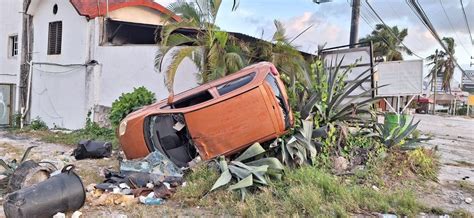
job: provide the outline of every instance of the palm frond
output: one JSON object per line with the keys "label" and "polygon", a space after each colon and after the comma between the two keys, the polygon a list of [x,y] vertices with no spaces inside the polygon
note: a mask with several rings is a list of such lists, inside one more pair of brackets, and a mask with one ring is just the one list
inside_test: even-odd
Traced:
{"label": "palm frond", "polygon": [[187,0],[178,0],[175,2],[171,3],[168,7],[169,10],[183,18],[188,22],[198,26],[202,22],[200,13],[195,6],[194,3],[186,1]]}
{"label": "palm frond", "polygon": [[174,93],[173,89],[175,76],[177,72],[179,66],[184,59],[188,57],[188,58],[192,58],[192,54],[196,49],[196,47],[185,47],[181,48],[176,48],[174,49],[170,64],[167,67],[165,74],[165,84],[169,92],[172,94]]}
{"label": "palm frond", "polygon": [[239,70],[244,67],[244,62],[241,56],[237,53],[231,52],[233,53],[227,53],[224,55],[224,59],[226,64],[227,72],[228,70],[227,74],[233,73]]}
{"label": "palm frond", "polygon": [[276,42],[284,42],[284,43],[288,42],[288,39],[286,35],[286,29],[285,29],[283,24],[278,20],[274,20],[274,23],[276,30],[273,36],[272,40]]}

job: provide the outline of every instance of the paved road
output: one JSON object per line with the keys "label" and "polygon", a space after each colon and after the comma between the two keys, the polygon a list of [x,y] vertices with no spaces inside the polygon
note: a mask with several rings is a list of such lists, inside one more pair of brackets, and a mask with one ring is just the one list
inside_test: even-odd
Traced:
{"label": "paved road", "polygon": [[474,119],[459,117],[437,116],[416,114],[414,119],[421,120],[418,129],[422,132],[432,136],[432,140],[425,143],[427,147],[437,147],[440,158],[441,166],[438,178],[440,186],[434,190],[430,197],[433,203],[438,206],[445,208],[454,209],[462,208],[474,214],[474,204],[469,205],[463,202],[466,197],[474,198],[474,193],[464,190],[459,189],[459,182],[462,181],[468,182],[474,185]]}

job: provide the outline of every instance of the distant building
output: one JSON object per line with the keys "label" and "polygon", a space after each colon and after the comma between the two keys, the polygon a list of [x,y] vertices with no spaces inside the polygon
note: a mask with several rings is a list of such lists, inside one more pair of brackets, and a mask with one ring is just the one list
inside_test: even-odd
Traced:
{"label": "distant building", "polygon": [[[163,82],[163,75],[156,72],[154,68],[154,59],[158,49],[155,34],[156,29],[170,18],[177,23],[181,19],[161,5],[151,0],[27,0],[22,14],[22,2],[18,0],[2,0],[1,9],[1,31],[2,41],[12,40],[12,48],[9,47],[9,52],[1,55],[0,90],[9,89],[14,91],[16,87],[23,86],[17,91],[25,94],[17,99],[18,105],[15,111],[21,112],[31,119],[38,117],[44,121],[51,127],[58,127],[70,129],[78,129],[84,127],[88,112],[96,122],[106,123],[108,108],[122,93],[132,91],[134,87],[143,86],[155,93],[158,100],[169,96]],[[196,75],[198,69],[191,60],[185,60],[179,67],[180,72],[187,72],[187,74],[177,74],[175,88],[177,92],[197,86]],[[0,120],[4,123],[11,123],[11,115],[14,111],[9,105],[10,114],[5,115],[7,121]],[[22,53],[29,54],[23,59],[16,56]],[[25,65],[20,76],[21,65]],[[10,97],[16,93],[10,92]],[[0,43],[3,47],[7,43]]]}
{"label": "distant building", "polygon": [[0,4],[0,82],[0,126],[10,125],[12,121],[11,116],[19,109],[16,101],[17,91],[19,91],[18,83],[20,78],[19,78],[21,55],[20,43],[22,39],[21,24],[22,26],[22,1],[18,0],[3,0]]}
{"label": "distant building", "polygon": [[469,92],[470,94],[474,94],[474,70],[465,70],[465,74],[463,74],[462,79],[461,85],[461,89],[466,92]]}

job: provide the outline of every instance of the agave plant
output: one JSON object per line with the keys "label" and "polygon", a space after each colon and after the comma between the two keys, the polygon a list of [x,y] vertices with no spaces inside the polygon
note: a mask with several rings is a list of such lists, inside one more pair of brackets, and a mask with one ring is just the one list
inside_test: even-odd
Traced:
{"label": "agave plant", "polygon": [[408,138],[412,132],[416,129],[420,121],[413,124],[414,120],[412,118],[408,125],[406,125],[406,119],[400,119],[399,125],[393,128],[387,123],[383,124],[377,123],[375,126],[376,134],[373,135],[380,140],[386,147],[390,148],[396,145],[399,145],[405,140],[403,144],[403,148],[410,148],[414,143],[419,141],[419,139],[414,139]]}
{"label": "agave plant", "polygon": [[353,121],[368,123],[374,123],[374,119],[365,119],[361,115],[372,114],[369,106],[380,98],[376,97],[369,97],[372,91],[383,86],[376,87],[366,90],[357,95],[353,92],[365,82],[369,81],[371,76],[371,68],[356,77],[353,81],[345,82],[347,76],[351,71],[350,67],[345,69],[341,68],[344,58],[342,58],[335,67],[325,68],[320,60],[315,61],[311,66],[310,77],[312,81],[311,93],[307,99],[303,96],[298,96],[300,101],[296,103],[296,109],[300,109],[298,114],[301,120],[298,120],[296,129],[293,134],[288,140],[281,140],[274,142],[281,152],[282,162],[289,166],[298,166],[304,164],[314,164],[316,156],[318,152],[334,152],[324,146],[333,145],[342,146],[348,134],[346,123]]}
{"label": "agave plant", "polygon": [[313,140],[313,120],[302,120],[302,127],[297,130],[295,134],[294,134],[286,141],[280,140],[282,139],[277,139],[274,143],[278,143],[281,150],[282,162],[289,166],[299,166],[305,164],[314,164],[317,153],[317,146],[321,146],[320,142]]}
{"label": "agave plant", "polygon": [[384,85],[368,89],[358,94],[354,94],[354,92],[357,88],[361,87],[363,83],[370,81],[372,75],[371,68],[367,69],[350,82],[345,82],[347,75],[352,72],[352,67],[343,68],[341,67],[344,59],[344,56],[336,65],[335,67],[323,67],[321,62],[313,64],[313,70],[316,77],[316,85],[323,84],[323,86],[316,87],[311,95],[300,111],[301,118],[305,119],[313,113],[323,123],[330,123],[357,120],[362,120],[360,115],[372,113],[369,109],[370,105],[382,97],[370,97],[372,92],[379,88],[384,87]]}
{"label": "agave plant", "polygon": [[229,184],[234,180],[236,182],[228,187],[228,190],[237,190],[241,192],[242,199],[244,199],[249,188],[268,184],[268,180],[270,177],[278,179],[281,179],[284,167],[277,158],[271,157],[258,158],[256,157],[266,152],[265,150],[259,143],[255,143],[247,149],[235,159],[229,162],[227,162],[223,156],[219,157],[219,165],[222,173],[213,186],[212,185],[211,191],[212,191]]}

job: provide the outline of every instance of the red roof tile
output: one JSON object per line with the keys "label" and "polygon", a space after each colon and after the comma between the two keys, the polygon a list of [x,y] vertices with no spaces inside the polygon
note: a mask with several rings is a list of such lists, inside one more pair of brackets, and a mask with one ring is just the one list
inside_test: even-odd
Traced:
{"label": "red roof tile", "polygon": [[[80,15],[90,17],[88,18],[93,18],[106,15],[107,11],[107,0],[70,0],[71,4],[73,5]],[[108,4],[109,12],[122,8],[126,7],[135,6],[143,6],[155,9],[165,14],[170,15],[173,19],[177,21],[181,21],[181,18],[170,11],[160,4],[157,3],[152,0],[108,0]]]}

